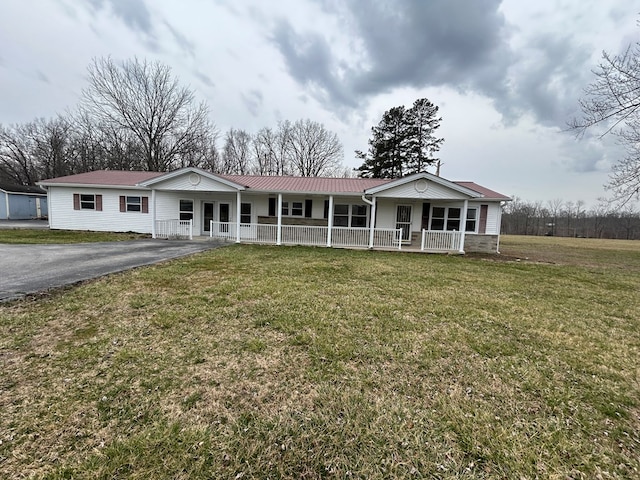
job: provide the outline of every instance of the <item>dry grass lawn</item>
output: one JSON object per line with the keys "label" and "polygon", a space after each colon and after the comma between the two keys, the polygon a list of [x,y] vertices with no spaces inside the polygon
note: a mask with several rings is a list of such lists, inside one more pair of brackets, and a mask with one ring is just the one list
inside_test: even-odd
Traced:
{"label": "dry grass lawn", "polygon": [[501,257],[431,255],[287,247],[236,245],[104,278],[39,297],[0,305],[0,478],[234,478],[460,478],[573,479],[640,478],[640,243],[577,239],[503,237]]}

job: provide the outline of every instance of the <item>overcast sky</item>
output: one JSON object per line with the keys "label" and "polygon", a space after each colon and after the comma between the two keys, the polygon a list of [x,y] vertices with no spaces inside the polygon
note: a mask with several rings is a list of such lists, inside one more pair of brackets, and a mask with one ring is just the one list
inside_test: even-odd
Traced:
{"label": "overcast sky", "polygon": [[592,207],[604,194],[610,166],[622,152],[611,142],[588,137],[578,141],[562,130],[575,114],[582,88],[593,79],[591,71],[598,63],[603,49],[616,54],[640,39],[637,23],[640,7],[627,0],[288,0],[2,0],[0,8],[0,124],[20,123],[73,109],[86,82],[86,68],[93,57],[111,56],[116,60],[136,57],[162,61],[211,108],[211,117],[222,134],[233,126],[253,133],[263,126],[275,126],[278,120],[309,118],[337,133],[344,145],[346,166],[358,167],[353,150],[366,150],[371,127],[378,123],[384,110],[400,105],[410,106],[416,98],[426,97],[439,107],[443,119],[439,134],[446,140],[439,155],[443,162],[442,176],[452,180],[474,181],[502,193],[531,201],[582,200]]}

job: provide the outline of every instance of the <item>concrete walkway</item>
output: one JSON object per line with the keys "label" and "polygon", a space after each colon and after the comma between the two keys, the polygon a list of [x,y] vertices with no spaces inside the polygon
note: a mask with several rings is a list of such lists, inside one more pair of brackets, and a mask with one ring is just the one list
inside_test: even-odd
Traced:
{"label": "concrete walkway", "polygon": [[208,241],[203,242],[154,240],[133,241],[46,245],[38,244],[28,245],[0,244],[0,302],[18,298],[30,293],[34,293],[133,268],[184,256],[218,247],[219,243]]}

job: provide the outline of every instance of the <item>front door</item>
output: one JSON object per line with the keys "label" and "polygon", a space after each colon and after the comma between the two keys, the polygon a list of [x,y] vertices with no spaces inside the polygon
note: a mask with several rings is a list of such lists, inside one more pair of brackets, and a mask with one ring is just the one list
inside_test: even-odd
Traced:
{"label": "front door", "polygon": [[203,232],[210,232],[211,222],[214,218],[214,202],[203,202]]}
{"label": "front door", "polygon": [[397,205],[396,218],[396,229],[402,228],[402,238],[403,242],[410,241],[411,235],[412,205]]}

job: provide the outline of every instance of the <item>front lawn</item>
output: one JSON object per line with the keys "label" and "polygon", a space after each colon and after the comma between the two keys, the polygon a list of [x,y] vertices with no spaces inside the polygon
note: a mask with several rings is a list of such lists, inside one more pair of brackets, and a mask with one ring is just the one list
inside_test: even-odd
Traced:
{"label": "front lawn", "polygon": [[[532,245],[518,237],[504,237],[501,257],[470,257],[292,247],[235,245],[93,281],[47,298],[23,300],[0,305],[0,477],[7,478],[466,478],[631,478],[640,476],[640,328],[640,249],[591,244],[583,250],[560,239],[540,239]],[[562,252],[573,252],[564,262]]]}

